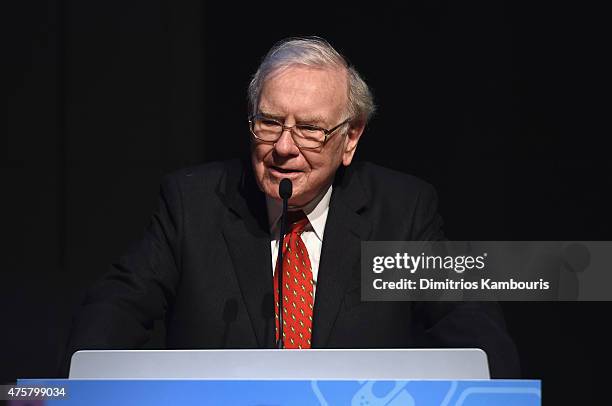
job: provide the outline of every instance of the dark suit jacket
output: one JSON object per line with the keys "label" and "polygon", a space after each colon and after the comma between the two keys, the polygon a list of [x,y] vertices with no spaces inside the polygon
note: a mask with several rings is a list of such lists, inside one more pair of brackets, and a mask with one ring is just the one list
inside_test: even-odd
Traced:
{"label": "dark suit jacket", "polygon": [[[65,360],[77,349],[115,349],[139,348],[150,338],[154,319],[166,322],[166,344],[168,348],[274,348],[274,336],[270,237],[264,195],[257,187],[249,163],[236,161],[209,164],[180,171],[166,177],[162,183],[159,207],[144,238],[136,248],[113,265],[110,273],[90,290],[74,322]],[[492,303],[406,302],[360,302],[360,242],[364,240],[437,240],[443,238],[434,188],[416,178],[367,163],[356,163],[336,174],[323,243],[314,308],[312,342],[314,348],[479,347],[487,352],[493,377],[512,377],[518,374],[517,352],[506,331],[498,306]]]}

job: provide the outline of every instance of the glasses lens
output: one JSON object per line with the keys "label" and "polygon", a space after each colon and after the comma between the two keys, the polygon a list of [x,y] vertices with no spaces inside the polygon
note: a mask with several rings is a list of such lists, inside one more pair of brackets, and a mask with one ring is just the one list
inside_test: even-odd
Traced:
{"label": "glasses lens", "polygon": [[325,132],[321,129],[317,127],[303,125],[299,125],[294,128],[295,136],[296,134],[295,140],[298,145],[305,148],[316,148],[320,147],[325,139]]}
{"label": "glasses lens", "polygon": [[[325,131],[318,127],[307,125],[298,125],[291,128],[292,134],[294,141],[299,147],[306,148],[317,148],[321,146],[325,139]],[[283,129],[283,125],[279,122],[275,120],[261,117],[257,117],[252,120],[252,131],[260,140],[268,142],[276,142],[282,134]]]}
{"label": "glasses lens", "polygon": [[264,118],[255,118],[252,125],[253,127],[253,131],[257,137],[265,141],[276,141],[279,137],[282,131],[282,125],[277,121]]}

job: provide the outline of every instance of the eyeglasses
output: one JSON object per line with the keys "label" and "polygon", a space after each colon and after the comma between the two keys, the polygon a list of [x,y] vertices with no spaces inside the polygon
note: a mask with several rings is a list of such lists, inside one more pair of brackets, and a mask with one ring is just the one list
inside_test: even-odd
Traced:
{"label": "eyeglasses", "polygon": [[277,120],[273,119],[258,114],[253,116],[249,120],[251,134],[259,141],[266,143],[276,143],[285,130],[289,130],[296,145],[301,149],[318,149],[324,146],[325,144],[337,130],[350,121],[350,117],[331,129],[325,129],[317,126],[306,124],[297,124],[293,126],[286,126]]}

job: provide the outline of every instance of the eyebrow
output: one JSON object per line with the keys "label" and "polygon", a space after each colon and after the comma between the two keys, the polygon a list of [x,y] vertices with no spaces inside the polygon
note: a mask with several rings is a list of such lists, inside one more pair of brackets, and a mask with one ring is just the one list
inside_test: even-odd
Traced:
{"label": "eyebrow", "polygon": [[277,115],[260,110],[259,115],[260,115],[266,118],[274,119],[278,121],[283,121],[284,117],[280,115]]}
{"label": "eyebrow", "polygon": [[[307,116],[296,119],[296,124],[311,124],[326,125],[326,120],[322,116],[317,115],[313,116]],[[261,110],[259,115],[265,116],[263,117],[274,119],[281,122],[283,121],[285,117],[281,115],[272,114]]]}
{"label": "eyebrow", "polygon": [[323,127],[326,123],[326,120],[321,116],[307,116],[297,120],[295,121],[299,124],[312,124],[323,125]]}

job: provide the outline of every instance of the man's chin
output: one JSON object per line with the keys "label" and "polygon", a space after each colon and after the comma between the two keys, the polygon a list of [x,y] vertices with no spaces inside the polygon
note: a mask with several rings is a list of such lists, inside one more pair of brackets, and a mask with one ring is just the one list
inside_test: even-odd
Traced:
{"label": "man's chin", "polygon": [[[304,202],[304,196],[300,187],[294,184],[291,198],[290,198],[288,203],[290,207],[299,207],[303,206],[308,202]],[[279,187],[280,180],[277,182],[267,182],[266,186],[263,190],[266,195],[271,198],[277,200],[281,200],[278,189]]]}

